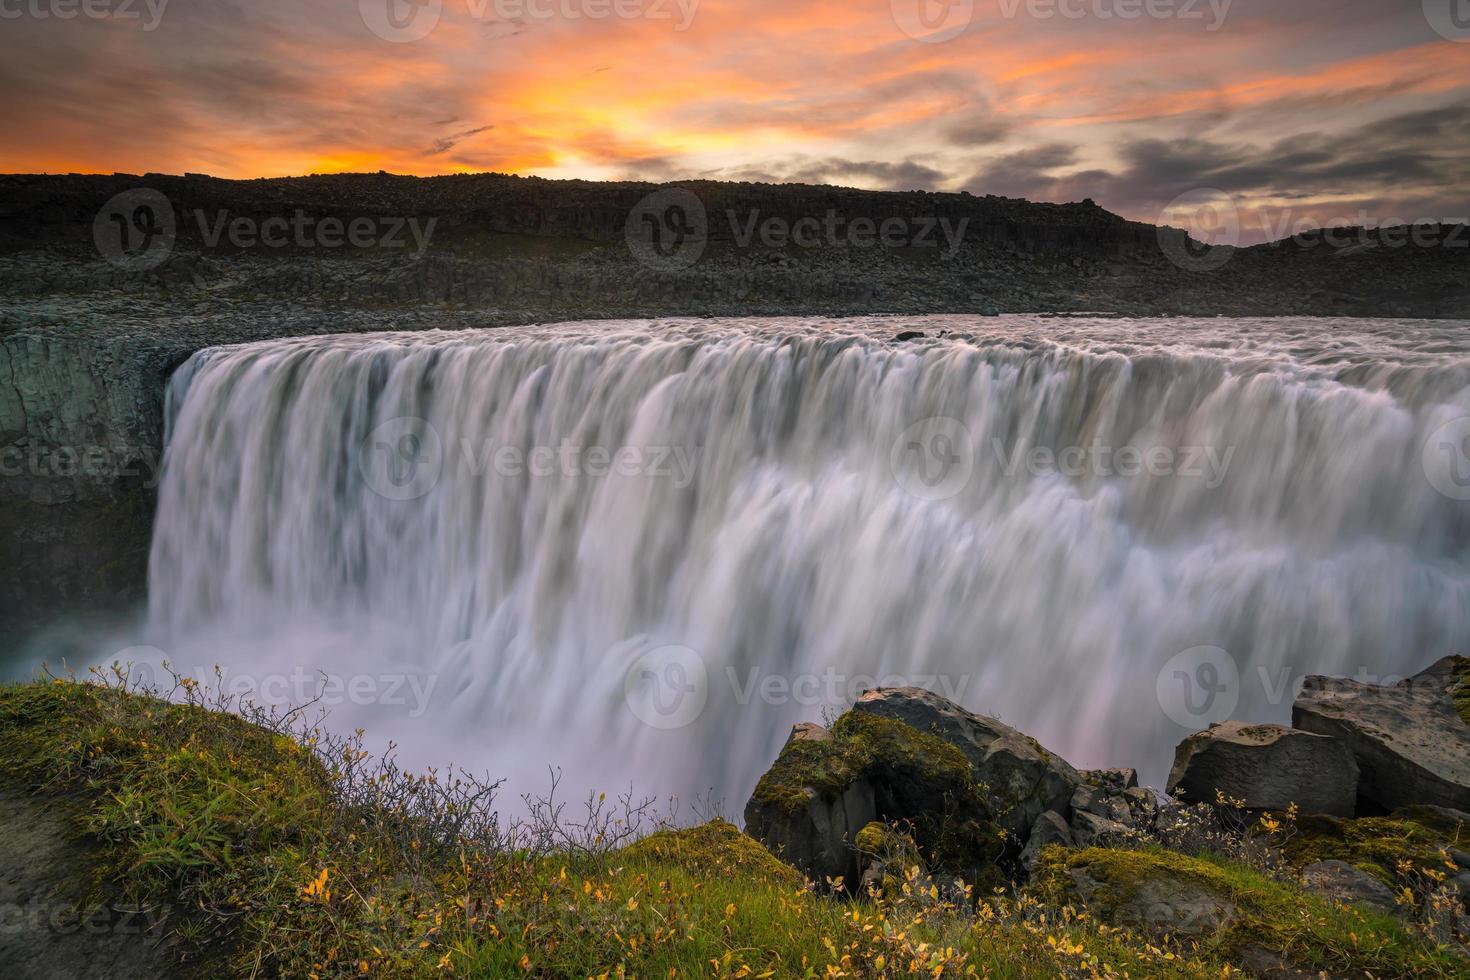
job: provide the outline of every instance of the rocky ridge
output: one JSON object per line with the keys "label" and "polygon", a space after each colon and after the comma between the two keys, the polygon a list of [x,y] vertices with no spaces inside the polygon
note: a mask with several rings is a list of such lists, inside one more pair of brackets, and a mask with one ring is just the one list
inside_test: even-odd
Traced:
{"label": "rocky ridge", "polygon": [[[1246,907],[1227,873],[1184,864],[1178,853],[1234,847],[1294,885],[1325,900],[1407,919],[1427,912],[1402,898],[1428,888],[1463,940],[1470,937],[1470,816],[1463,805],[1470,783],[1470,658],[1448,657],[1396,685],[1374,686],[1311,678],[1296,705],[1297,728],[1224,722],[1182,741],[1165,795],[1139,787],[1132,770],[1080,771],[1023,733],[927,691],[910,688],[869,690],[831,729],[799,725],[745,807],[746,831],[817,881],[854,891],[895,887],[906,864],[919,864],[936,877],[955,874],[982,884],[1026,879],[1097,911],[1108,922],[1172,937],[1224,936],[1262,910]],[[1237,961],[1253,972],[1280,975],[1242,936]]]}

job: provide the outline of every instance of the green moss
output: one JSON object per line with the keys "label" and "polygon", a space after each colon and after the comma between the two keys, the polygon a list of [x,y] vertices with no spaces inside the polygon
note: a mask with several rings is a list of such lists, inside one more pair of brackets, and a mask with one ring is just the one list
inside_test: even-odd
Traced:
{"label": "green moss", "polygon": [[1399,885],[1398,865],[1405,861],[1416,872],[1426,869],[1443,870],[1442,848],[1451,846],[1463,849],[1470,838],[1470,829],[1440,811],[1424,807],[1411,807],[1396,811],[1389,816],[1343,819],[1322,815],[1306,816],[1298,822],[1295,835],[1286,843],[1284,850],[1288,861],[1297,868],[1328,860],[1342,861],[1356,866],[1390,885]]}
{"label": "green moss", "polygon": [[757,802],[776,807],[788,813],[798,812],[808,804],[808,788],[823,797],[834,797],[851,785],[862,771],[866,761],[858,751],[844,740],[832,739],[822,741],[806,740],[796,741],[786,746],[776,761],[757,784],[752,796]]}
{"label": "green moss", "polygon": [[992,811],[984,789],[974,783],[971,765],[960,750],[941,739],[896,720],[866,712],[849,711],[833,726],[831,739],[790,743],[755,788],[754,801],[793,814],[808,808],[811,793],[830,801],[862,778],[869,780],[880,819],[903,821],[909,828],[924,860],[934,868],[965,876],[972,881],[990,881],[1004,846],[1004,837],[992,820]]}
{"label": "green moss", "polygon": [[1452,672],[1458,683],[1453,689],[1452,696],[1459,715],[1466,724],[1470,726],[1470,657],[1457,656],[1454,661]]}
{"label": "green moss", "polygon": [[864,712],[849,711],[834,726],[830,740],[797,740],[788,744],[756,786],[754,800],[796,813],[808,804],[808,789],[828,800],[840,794],[862,776],[878,768],[909,773],[914,777],[961,789],[970,782],[970,767],[962,752],[934,736],[897,721]]}
{"label": "green moss", "polygon": [[875,821],[868,824],[856,835],[853,842],[855,847],[862,853],[876,855],[883,852],[890,836],[890,829],[886,824]]}
{"label": "green moss", "polygon": [[[1289,884],[1271,880],[1243,866],[1208,857],[1195,858],[1160,849],[1067,851],[1054,847],[1044,853],[1038,866],[1037,889],[1051,901],[1061,902],[1077,894],[1076,875],[1082,874],[1096,884],[1087,905],[1105,920],[1134,924],[1187,913],[1198,896],[1205,896],[1234,911],[1211,921],[1194,942],[1197,955],[1239,964],[1260,955],[1310,973],[1375,977],[1464,976],[1465,964],[1448,951],[1430,945],[1388,917],[1355,908],[1336,907]],[[1181,896],[1176,904],[1168,900],[1175,894]]]}
{"label": "green moss", "polygon": [[895,805],[905,808],[932,809],[936,800],[926,798],[938,793],[985,813],[986,807],[973,783],[971,767],[962,752],[934,735],[920,731],[900,721],[865,712],[849,711],[833,727],[833,742],[846,746],[856,760],[861,760],[863,773],[880,777],[879,791],[897,794]]}
{"label": "green moss", "polygon": [[717,819],[706,824],[686,829],[660,831],[624,849],[621,853],[628,859],[664,863],[698,874],[721,876],[737,875],[745,879],[794,886],[801,885],[801,877],[793,868],[777,859],[764,847],[726,821]]}

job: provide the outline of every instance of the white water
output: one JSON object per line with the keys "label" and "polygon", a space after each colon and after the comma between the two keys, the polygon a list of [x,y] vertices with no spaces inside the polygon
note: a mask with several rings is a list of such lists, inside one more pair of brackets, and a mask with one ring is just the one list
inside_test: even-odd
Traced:
{"label": "white water", "polygon": [[[1235,703],[1234,718],[1288,721],[1292,679],[1311,672],[1387,675],[1414,670],[1470,640],[1470,506],[1435,490],[1466,448],[1435,430],[1470,411],[1470,324],[1307,320],[1144,321],[934,317],[851,320],[688,320],[289,340],[201,351],[169,386],[169,445],[151,564],[149,640],[190,673],[216,663],[277,699],[301,696],[283,681],[317,669],[359,685],[331,696],[334,724],[398,740],[413,763],[461,762],[531,787],[549,763],[565,767],[573,786],[690,794],[713,786],[735,813],[794,723],[839,709],[874,678],[924,684],[1020,727],[1080,766],[1132,765],[1161,780],[1181,728],[1174,671],[1233,687],[1191,720],[1199,727]],[[1151,474],[1094,453],[1086,474],[1026,462],[1028,449],[1158,447]],[[622,472],[602,473],[598,459],[529,453],[566,447],[625,449]],[[1202,667],[1196,646],[1226,650]],[[907,328],[928,338],[892,343]]]}

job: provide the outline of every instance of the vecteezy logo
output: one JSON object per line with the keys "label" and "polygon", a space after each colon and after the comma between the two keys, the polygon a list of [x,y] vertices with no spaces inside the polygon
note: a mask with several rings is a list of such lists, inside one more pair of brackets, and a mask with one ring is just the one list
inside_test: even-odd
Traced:
{"label": "vecteezy logo", "polygon": [[177,236],[175,212],[168,198],[156,190],[140,188],[119,193],[108,201],[96,215],[93,226],[94,242],[100,255],[111,265],[134,272],[148,271],[162,264],[172,252]]}
{"label": "vecteezy logo", "polygon": [[397,501],[417,499],[429,493],[437,484],[443,470],[444,456],[442,440],[432,425],[422,418],[407,416],[388,420],[372,430],[358,447],[357,460],[360,472],[371,490],[385,498]]}
{"label": "vecteezy logo", "polygon": [[1233,198],[1221,191],[1211,188],[1201,188],[1178,196],[1163,209],[1158,220],[1158,239],[1165,256],[1179,268],[1192,272],[1207,272],[1217,270],[1231,261],[1241,236],[1240,216]]}
{"label": "vecteezy logo", "polygon": [[684,646],[666,645],[643,653],[632,664],[625,675],[624,692],[628,707],[637,718],[649,726],[663,730],[673,730],[683,728],[692,723],[701,715],[708,700],[708,674],[702,658],[696,651]]}
{"label": "vecteezy logo", "polygon": [[158,647],[145,645],[128,647],[117,652],[112,660],[124,673],[126,684],[130,687],[145,690],[157,690],[160,685],[162,665],[168,660],[168,655]]}
{"label": "vecteezy logo", "polygon": [[906,492],[921,499],[932,501],[948,499],[959,493],[969,484],[974,472],[975,458],[973,442],[966,426],[955,418],[931,417],[905,428],[891,447],[889,462],[894,479]]}
{"label": "vecteezy logo", "polygon": [[890,0],[891,15],[896,25],[910,38],[926,43],[941,43],[957,37],[965,31],[973,19],[975,0]]}
{"label": "vecteezy logo", "polygon": [[1470,0],[1423,0],[1424,15],[1432,28],[1445,39],[1460,43],[1470,43]]}
{"label": "vecteezy logo", "polygon": [[708,224],[706,211],[702,200],[692,192],[681,188],[668,188],[646,195],[631,209],[625,224],[625,237],[631,253],[638,262],[657,271],[672,272],[690,267],[701,258],[707,243]]}
{"label": "vecteezy logo", "polygon": [[360,15],[364,23],[372,33],[387,41],[398,43],[418,41],[428,36],[438,24],[442,13],[443,0],[359,0]]}
{"label": "vecteezy logo", "polygon": [[1470,417],[1461,417],[1439,426],[1429,437],[1422,449],[1421,460],[1426,477],[1435,490],[1446,497],[1459,501],[1470,501]]}
{"label": "vecteezy logo", "polygon": [[1239,701],[1240,683],[1238,668],[1233,658],[1223,648],[1200,646],[1183,651],[1171,658],[1158,673],[1156,680],[1156,693],[1159,705],[1170,719],[1183,728],[1199,729],[1230,718]]}

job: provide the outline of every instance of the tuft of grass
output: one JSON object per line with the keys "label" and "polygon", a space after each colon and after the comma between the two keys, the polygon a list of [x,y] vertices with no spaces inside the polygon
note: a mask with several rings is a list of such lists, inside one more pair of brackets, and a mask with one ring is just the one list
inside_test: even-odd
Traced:
{"label": "tuft of grass", "polygon": [[[1054,847],[1043,854],[1039,877],[1042,890],[1056,903],[1076,896],[1079,878],[1090,881],[1089,909],[1107,921],[1156,930],[1178,920],[1191,920],[1198,932],[1189,954],[1211,961],[1240,964],[1277,963],[1289,969],[1336,976],[1411,977],[1465,977],[1466,961],[1412,933],[1392,918],[1358,908],[1333,905],[1242,865],[1209,855],[1192,857],[1159,848],[1070,852]],[[1213,903],[1215,914],[1198,911]]]}
{"label": "tuft of grass", "polygon": [[1413,873],[1443,870],[1446,847],[1464,849],[1470,840],[1470,825],[1462,824],[1444,811],[1426,807],[1407,807],[1384,817],[1337,818],[1321,815],[1302,818],[1297,825],[1297,834],[1286,843],[1284,851],[1288,861],[1296,868],[1327,860],[1339,860],[1355,866],[1391,886],[1402,886],[1404,873],[1399,870],[1405,866]]}

